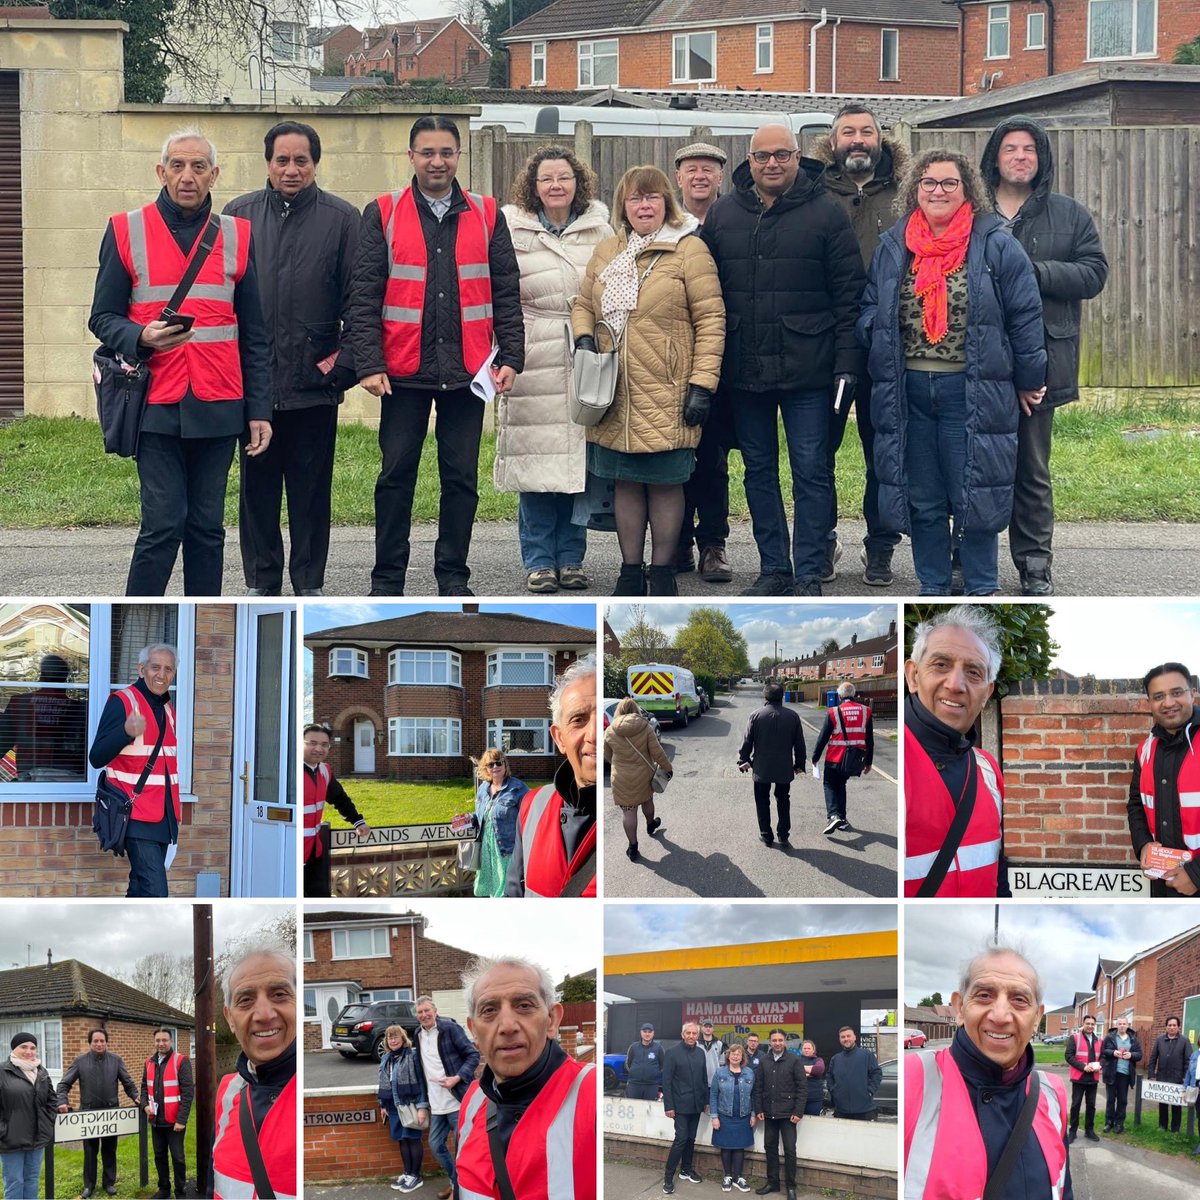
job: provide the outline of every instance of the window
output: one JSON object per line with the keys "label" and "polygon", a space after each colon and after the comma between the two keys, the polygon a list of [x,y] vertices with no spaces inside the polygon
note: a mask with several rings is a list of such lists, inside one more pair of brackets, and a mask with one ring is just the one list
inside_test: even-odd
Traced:
{"label": "window", "polygon": [[362,1003],[371,1003],[379,1001],[404,1000],[411,1001],[413,997],[412,988],[384,988],[365,991],[360,994],[359,999]]}
{"label": "window", "polygon": [[1026,49],[1045,49],[1045,12],[1028,12],[1027,17]]}
{"label": "window", "polygon": [[305,931],[303,945],[303,960],[307,962],[315,961],[315,957],[313,935],[312,931]]}
{"label": "window", "polygon": [[553,671],[552,656],[546,651],[497,651],[489,654],[487,660],[487,686],[547,686],[553,683]]}
{"label": "window", "polygon": [[881,81],[899,81],[899,51],[898,47],[899,29],[881,29],[880,76]]}
{"label": "window", "polygon": [[990,5],[988,9],[987,58],[1009,58],[1009,41],[1010,25],[1008,4]]}
{"label": "window", "polygon": [[549,729],[550,723],[548,719],[530,718],[502,718],[487,721],[487,743],[489,747],[499,748],[512,755],[531,754],[549,755],[553,753]]}
{"label": "window", "polygon": [[611,40],[579,42],[578,46],[578,83],[579,87],[613,85],[618,84],[618,40]]}
{"label": "window", "polygon": [[536,86],[544,85],[546,81],[546,42],[532,42],[531,47],[531,85]]}
{"label": "window", "polygon": [[461,754],[461,721],[457,719],[396,717],[389,719],[389,756],[425,755],[430,756],[456,756]]}
{"label": "window", "polygon": [[271,55],[276,62],[302,62],[305,57],[304,29],[299,23],[272,21],[271,26]]}
{"label": "window", "polygon": [[1089,0],[1088,59],[1152,56],[1156,53],[1157,0]]}
{"label": "window", "polygon": [[1105,980],[1102,985],[1100,993],[1100,1000],[1102,1004],[1107,1002],[1108,981]]}
{"label": "window", "polygon": [[773,73],[773,24],[763,24],[756,27],[756,73]]}
{"label": "window", "polygon": [[333,959],[356,959],[378,957],[385,957],[389,956],[388,933],[386,926],[354,929],[336,929],[332,931]]}
{"label": "window", "polygon": [[716,36],[715,32],[679,34],[673,38],[673,82],[715,82]]}
{"label": "window", "polygon": [[38,1056],[49,1074],[56,1080],[63,1074],[62,1055],[62,1024],[60,1019],[47,1020],[25,1018],[0,1022],[0,1039],[6,1046],[17,1032],[32,1033],[37,1039]]}
{"label": "window", "polygon": [[329,653],[329,676],[349,676],[363,678],[369,678],[368,669],[368,657],[366,651],[347,647],[332,648]]}
{"label": "window", "polygon": [[1116,982],[1115,1000],[1124,998],[1125,993],[1126,977],[1121,977]]}
{"label": "window", "polygon": [[304,1014],[304,1019],[318,1019],[318,1015],[316,1005],[316,993],[315,989],[305,988],[303,992]]}
{"label": "window", "polygon": [[435,685],[461,686],[461,655],[445,650],[395,650],[389,656],[388,684]]}
{"label": "window", "polygon": [[859,657],[856,662],[857,668],[861,670],[864,666],[864,661],[865,661],[863,657]]}
{"label": "window", "polygon": [[872,668],[882,668],[884,664],[884,654],[875,654],[872,659]]}
{"label": "window", "polygon": [[1129,970],[1127,978],[1127,994],[1131,996],[1134,992],[1136,984],[1136,968]]}

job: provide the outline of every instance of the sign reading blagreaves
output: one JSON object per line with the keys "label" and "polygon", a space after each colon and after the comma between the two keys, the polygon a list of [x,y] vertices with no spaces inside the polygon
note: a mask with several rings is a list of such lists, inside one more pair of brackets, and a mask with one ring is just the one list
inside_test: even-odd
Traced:
{"label": "sign reading blagreaves", "polygon": [[60,1143],[109,1136],[124,1136],[138,1133],[140,1109],[134,1107],[119,1107],[111,1109],[75,1111],[56,1115],[55,1141]]}

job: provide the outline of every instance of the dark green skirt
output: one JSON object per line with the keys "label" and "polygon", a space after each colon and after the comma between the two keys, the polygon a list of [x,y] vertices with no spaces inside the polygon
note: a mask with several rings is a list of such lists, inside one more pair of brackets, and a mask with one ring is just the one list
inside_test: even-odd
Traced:
{"label": "dark green skirt", "polygon": [[692,475],[695,463],[695,449],[689,448],[649,453],[628,453],[608,448],[595,443],[588,443],[587,463],[589,471],[603,479],[667,485],[686,483]]}

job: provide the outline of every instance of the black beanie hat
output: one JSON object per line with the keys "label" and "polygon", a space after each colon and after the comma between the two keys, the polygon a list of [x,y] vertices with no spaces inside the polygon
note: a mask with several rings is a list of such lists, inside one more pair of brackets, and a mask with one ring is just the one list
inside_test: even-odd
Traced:
{"label": "black beanie hat", "polygon": [[37,1046],[37,1038],[31,1033],[23,1032],[19,1032],[12,1037],[10,1044],[10,1050],[15,1050],[19,1045],[30,1042]]}

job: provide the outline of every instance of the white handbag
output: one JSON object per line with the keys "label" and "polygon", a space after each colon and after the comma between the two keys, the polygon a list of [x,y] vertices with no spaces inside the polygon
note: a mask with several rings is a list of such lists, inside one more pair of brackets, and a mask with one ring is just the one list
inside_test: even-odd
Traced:
{"label": "white handbag", "polygon": [[612,337],[612,332],[606,321],[601,320],[596,322],[596,332],[603,325],[615,345],[612,351],[591,351],[574,346],[570,323],[566,323],[565,331],[572,368],[572,385],[569,397],[569,412],[572,421],[582,426],[597,425],[612,405],[616,393],[620,348],[619,340]]}

